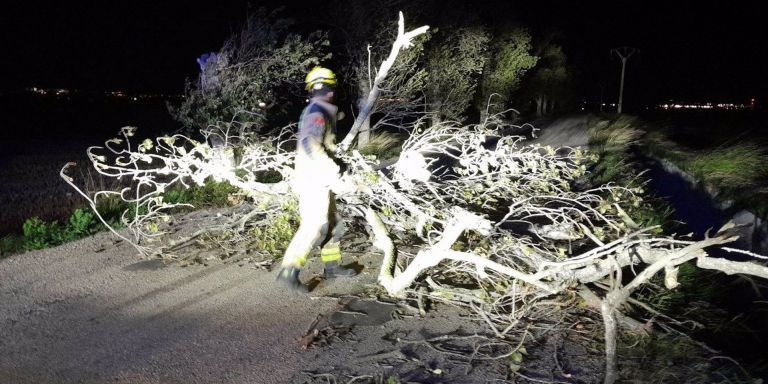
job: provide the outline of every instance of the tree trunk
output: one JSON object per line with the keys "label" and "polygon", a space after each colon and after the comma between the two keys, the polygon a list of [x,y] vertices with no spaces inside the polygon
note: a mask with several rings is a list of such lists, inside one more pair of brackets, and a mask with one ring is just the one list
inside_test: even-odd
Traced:
{"label": "tree trunk", "polygon": [[601,307],[601,313],[603,318],[605,331],[606,368],[604,384],[614,384],[618,378],[616,359],[616,351],[617,343],[616,339],[617,333],[617,327],[615,315],[615,305],[612,291],[604,300]]}
{"label": "tree trunk", "polygon": [[551,100],[545,94],[543,104],[543,115],[547,116],[548,115],[551,113]]}
{"label": "tree trunk", "polygon": [[539,95],[536,99],[536,116],[539,117],[543,116],[543,107],[544,99],[543,95]]}
{"label": "tree trunk", "polygon": [[370,116],[368,116],[363,122],[361,126],[360,125],[360,130],[358,136],[358,149],[364,148],[370,141]]}
{"label": "tree trunk", "polygon": [[[357,139],[357,144],[358,149],[364,148],[370,141],[371,128],[370,123],[370,114],[369,113],[365,119],[362,122],[359,129],[359,133]],[[360,88],[360,95],[367,95],[369,92],[369,90],[365,81],[361,79]],[[365,106],[365,99],[361,96],[358,109],[362,111]]]}
{"label": "tree trunk", "polygon": [[431,119],[432,126],[435,126],[440,124],[441,123],[441,119],[438,113],[434,113],[431,118],[430,121]]}

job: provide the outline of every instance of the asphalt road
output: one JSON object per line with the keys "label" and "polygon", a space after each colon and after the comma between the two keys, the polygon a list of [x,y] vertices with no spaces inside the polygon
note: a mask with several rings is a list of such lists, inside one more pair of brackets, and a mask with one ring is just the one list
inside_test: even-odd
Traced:
{"label": "asphalt road", "polygon": [[337,300],[287,293],[275,286],[273,273],[230,264],[185,267],[163,267],[160,260],[142,261],[128,244],[114,245],[108,233],[101,234],[55,248],[14,256],[0,262],[0,383],[285,383],[312,358],[312,353],[300,349],[297,341],[318,313],[327,313],[336,307]]}

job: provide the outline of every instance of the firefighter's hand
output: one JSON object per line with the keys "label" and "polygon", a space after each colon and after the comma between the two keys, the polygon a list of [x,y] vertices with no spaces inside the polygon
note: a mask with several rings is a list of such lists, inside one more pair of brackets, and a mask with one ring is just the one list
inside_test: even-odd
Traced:
{"label": "firefighter's hand", "polygon": [[339,170],[339,174],[343,176],[343,175],[347,174],[350,170],[350,169],[349,165],[343,162],[338,162]]}
{"label": "firefighter's hand", "polygon": [[337,172],[339,176],[346,174],[350,169],[349,165],[341,160],[337,158],[333,157],[335,158],[331,158],[333,162],[336,166],[337,168]]}

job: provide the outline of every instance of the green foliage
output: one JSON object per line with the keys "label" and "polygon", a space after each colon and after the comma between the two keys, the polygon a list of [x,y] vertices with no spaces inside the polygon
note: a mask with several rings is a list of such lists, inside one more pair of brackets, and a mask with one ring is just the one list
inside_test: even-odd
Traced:
{"label": "green foliage", "polygon": [[165,191],[163,197],[165,202],[173,204],[190,204],[196,208],[209,207],[221,207],[229,205],[229,199],[231,194],[236,193],[239,189],[224,181],[216,181],[208,179],[203,186],[194,186],[186,189],[182,186],[178,186]]}
{"label": "green foliage", "polygon": [[535,102],[537,116],[547,115],[572,101],[573,97],[572,83],[575,75],[574,70],[567,65],[567,57],[562,47],[558,42],[558,33],[550,33],[537,43],[533,53],[539,58],[535,67],[526,78],[525,83],[521,90],[520,100],[527,103],[530,99]]}
{"label": "green foliage", "polygon": [[23,225],[23,232],[25,244],[25,249],[29,250],[46,248],[54,244],[54,238],[58,237],[59,228],[57,223],[48,223],[35,216],[25,221]]}
{"label": "green foliage", "polygon": [[646,286],[638,292],[637,298],[664,313],[672,313],[694,301],[698,301],[711,302],[716,295],[720,284],[714,277],[715,273],[710,271],[705,271],[697,268],[693,263],[689,262],[679,265],[677,280],[680,285],[679,288],[671,289],[660,288],[664,286],[664,274],[658,274],[651,279],[652,284]]}
{"label": "green foliage", "polygon": [[[25,251],[52,247],[88,236],[96,232],[102,226],[91,209],[77,207],[63,225],[57,221],[47,222],[36,216],[25,221],[22,227],[23,236],[7,236],[0,239],[0,257],[5,257],[9,255]],[[198,207],[220,207],[230,205],[230,196],[238,190],[228,183],[208,180],[203,186],[195,186],[188,188],[178,187],[170,189],[164,193],[164,200],[169,203],[188,204]],[[136,213],[132,206],[113,194],[99,199],[97,203],[97,209],[102,217],[112,226],[118,229],[122,227],[122,219],[124,211],[128,220],[134,217]],[[264,177],[275,177],[273,174]]]}
{"label": "green foliage", "polygon": [[692,150],[676,143],[671,139],[665,127],[654,126],[649,128],[643,143],[643,149],[654,156],[668,160],[690,175],[708,191],[723,198],[732,200],[739,206],[747,208],[765,218],[768,214],[768,204],[765,199],[766,187],[768,180],[768,152],[758,144],[746,142],[723,145],[709,149]]}
{"label": "green foliage", "polygon": [[184,102],[172,111],[176,118],[190,129],[206,129],[209,125],[236,123],[248,131],[262,127],[271,120],[285,118],[284,114],[290,109],[292,102],[298,100],[297,95],[303,94],[303,79],[308,69],[330,58],[328,51],[329,41],[324,33],[314,32],[306,36],[289,33],[289,28],[293,24],[291,20],[278,18],[275,12],[268,13],[262,9],[250,17],[240,33],[233,35],[216,55],[204,68],[197,83],[187,83]]}
{"label": "green foliage", "polygon": [[610,119],[594,119],[590,122],[588,130],[590,141],[590,147],[595,148],[602,152],[611,151],[626,151],[631,146],[637,144],[644,133],[638,126],[640,125],[639,121],[636,117],[625,115],[620,115]]}
{"label": "green foliage", "polygon": [[491,53],[483,71],[480,89],[476,102],[476,107],[483,114],[493,94],[497,94],[500,99],[495,99],[490,104],[496,106],[489,108],[490,115],[505,110],[506,104],[510,97],[519,87],[523,76],[536,65],[539,57],[531,55],[532,46],[531,42],[532,38],[525,28],[517,28],[505,32],[494,38],[491,44]]}
{"label": "green foliage", "polygon": [[287,248],[295,233],[298,228],[299,220],[297,201],[291,201],[282,206],[279,214],[271,220],[270,225],[258,226],[250,230],[251,234],[256,240],[249,245],[249,247],[272,256],[275,259],[279,259]]}
{"label": "green foliage", "polygon": [[261,172],[257,173],[257,180],[260,182],[270,184],[277,183],[283,180],[282,174],[275,170],[268,170]]}
{"label": "green foliage", "polygon": [[130,207],[127,203],[115,195],[103,196],[96,201],[96,209],[109,225],[116,229],[120,229],[124,226],[121,219],[123,212]]}
{"label": "green foliage", "polygon": [[24,249],[28,250],[41,249],[57,245],[84,237],[89,235],[93,232],[95,224],[95,217],[92,212],[84,209],[76,209],[69,218],[66,225],[62,226],[57,221],[49,222],[44,221],[37,217],[31,218],[25,221],[22,228],[23,232],[23,237]]}
{"label": "green foliage", "polygon": [[74,237],[77,238],[86,236],[92,233],[96,221],[95,216],[92,211],[81,208],[77,208],[69,218],[68,232]]}
{"label": "green foliage", "polygon": [[718,190],[734,191],[757,187],[763,183],[768,175],[768,154],[765,149],[754,143],[740,143],[720,146],[715,148],[693,151],[674,143],[663,129],[653,129],[648,133],[645,144],[645,149],[656,156],[668,159],[706,185]]}
{"label": "green foliage", "polygon": [[490,33],[482,27],[475,26],[456,29],[442,35],[438,38],[432,40],[427,55],[427,68],[428,72],[425,91],[431,112],[435,113],[438,119],[445,120],[464,121],[465,113],[472,102],[479,79],[488,59],[489,53],[488,45],[491,39]]}
{"label": "green foliage", "polygon": [[636,165],[631,160],[630,148],[637,143],[642,134],[640,130],[634,127],[638,122],[635,118],[627,116],[620,116],[614,119],[602,119],[598,118],[592,119],[588,122],[589,147],[592,152],[597,154],[598,158],[591,171],[591,180],[593,184],[600,185],[611,182],[626,184],[633,182],[637,174]]}

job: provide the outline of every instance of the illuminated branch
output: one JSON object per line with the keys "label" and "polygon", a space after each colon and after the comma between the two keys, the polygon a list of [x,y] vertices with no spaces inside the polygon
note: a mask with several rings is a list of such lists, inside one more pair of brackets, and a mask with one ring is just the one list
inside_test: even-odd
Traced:
{"label": "illuminated branch", "polygon": [[[146,139],[137,146],[132,145],[131,139],[135,134],[135,127],[125,127],[121,129],[121,137],[108,140],[103,147],[94,146],[87,149],[88,156],[96,171],[102,175],[124,181],[125,187],[119,191],[98,191],[91,197],[74,184],[66,172],[70,164],[65,165],[60,175],[86,199],[99,218],[111,231],[132,244],[142,255],[157,254],[165,248],[154,249],[147,245],[168,235],[165,228],[171,217],[169,213],[172,209],[190,206],[183,203],[169,203],[164,200],[165,192],[174,187],[188,188],[193,185],[202,186],[208,178],[224,180],[241,190],[242,194],[248,198],[269,203],[260,210],[265,215],[273,214],[271,206],[280,206],[288,196],[289,188],[286,182],[267,184],[260,182],[259,174],[266,171],[277,171],[287,180],[290,176],[291,153],[282,149],[286,139],[273,143],[270,137],[258,140],[237,136],[241,158],[235,163],[234,148],[230,146],[214,147],[181,135],[165,136],[152,140]],[[122,215],[122,223],[131,233],[131,240],[118,233],[98,212],[99,203],[108,199],[117,199],[130,206]],[[242,230],[245,226],[236,219],[233,224]]]}
{"label": "illuminated branch", "polygon": [[358,132],[361,126],[373,109],[376,102],[381,92],[380,86],[395,62],[400,50],[407,49],[412,46],[412,39],[426,32],[429,27],[425,26],[420,27],[408,32],[405,32],[403,12],[399,12],[398,27],[398,33],[388,57],[381,63],[365,103],[361,109],[351,129],[342,142],[338,146],[340,151],[344,152],[350,147]]}

